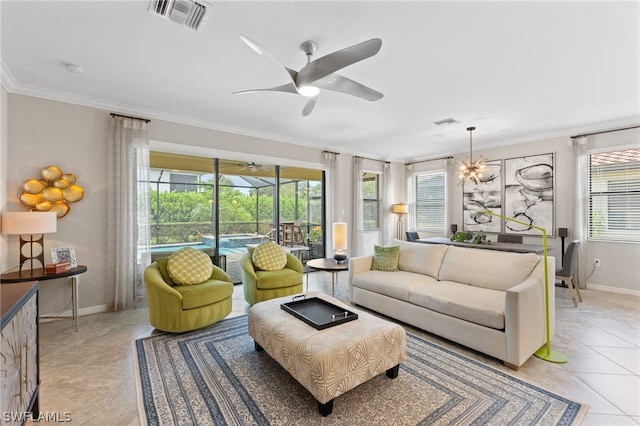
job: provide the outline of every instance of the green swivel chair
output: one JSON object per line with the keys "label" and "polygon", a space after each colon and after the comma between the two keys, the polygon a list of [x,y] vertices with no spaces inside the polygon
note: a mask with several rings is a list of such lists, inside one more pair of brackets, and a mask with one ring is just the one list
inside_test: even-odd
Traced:
{"label": "green swivel chair", "polygon": [[167,262],[169,258],[159,258],[145,269],[144,275],[150,322],[153,327],[163,331],[178,333],[194,330],[213,324],[229,315],[232,309],[232,303],[233,285],[229,276],[221,269],[213,265],[213,271],[210,278],[203,283],[192,285],[176,285],[172,280],[167,269]]}
{"label": "green swivel chair", "polygon": [[304,268],[300,260],[295,256],[286,252],[287,260],[286,264],[283,269],[275,270],[261,270],[255,267],[252,261],[252,256],[255,249],[249,246],[247,253],[241,258],[242,280],[245,300],[251,305],[264,301],[280,297],[301,293],[303,292],[303,274]]}

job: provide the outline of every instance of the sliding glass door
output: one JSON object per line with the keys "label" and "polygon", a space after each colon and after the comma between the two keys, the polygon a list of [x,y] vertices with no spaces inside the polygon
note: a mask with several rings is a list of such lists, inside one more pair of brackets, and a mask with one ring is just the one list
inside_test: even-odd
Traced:
{"label": "sliding glass door", "polygon": [[207,253],[217,265],[225,269],[235,283],[241,283],[240,257],[251,247],[268,240],[275,241],[304,261],[310,258],[324,257],[324,174],[321,170],[287,167],[234,160],[198,157],[152,151],[150,156],[151,176],[149,183],[151,206],[151,242],[152,260],[168,256],[181,247],[189,246]]}

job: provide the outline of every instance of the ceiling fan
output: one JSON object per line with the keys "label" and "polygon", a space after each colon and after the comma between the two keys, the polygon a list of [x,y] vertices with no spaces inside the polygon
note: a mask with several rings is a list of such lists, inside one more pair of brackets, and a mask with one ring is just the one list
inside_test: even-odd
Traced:
{"label": "ceiling fan", "polygon": [[382,42],[379,38],[374,38],[352,46],[339,50],[312,61],[311,56],[317,51],[317,45],[313,40],[306,41],[300,45],[300,49],[304,52],[307,58],[307,63],[299,72],[283,66],[267,51],[260,45],[244,35],[240,35],[240,39],[244,42],[258,54],[268,56],[286,70],[289,81],[285,84],[270,88],[254,89],[235,92],[232,94],[242,94],[266,91],[272,91],[298,94],[310,98],[303,108],[302,115],[307,116],[311,113],[315,106],[320,89],[330,90],[358,97],[372,102],[382,98],[383,94],[357,82],[337,74],[335,72],[350,65],[376,55],[381,48]]}
{"label": "ceiling fan", "polygon": [[239,168],[238,171],[243,171],[247,169],[249,169],[251,173],[254,173],[258,171],[258,169],[262,168],[263,166],[264,165],[253,162],[249,162],[242,164],[238,164]]}

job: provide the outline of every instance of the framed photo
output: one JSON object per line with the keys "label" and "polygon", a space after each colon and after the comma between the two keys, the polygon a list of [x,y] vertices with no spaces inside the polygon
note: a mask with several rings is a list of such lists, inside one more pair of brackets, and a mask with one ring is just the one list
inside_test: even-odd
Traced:
{"label": "framed photo", "polygon": [[74,247],[59,247],[57,248],[52,248],[51,251],[52,262],[55,263],[65,262],[69,262],[72,268],[77,266],[77,262]]}
{"label": "framed photo", "polygon": [[504,215],[525,223],[524,225],[506,221],[505,226],[505,234],[541,235],[538,231],[527,225],[534,225],[546,229],[548,236],[552,236],[554,229],[554,153],[505,159],[505,192]]}
{"label": "framed photo", "polygon": [[481,178],[481,182],[477,184],[472,181],[467,181],[463,187],[463,231],[481,231],[486,233],[493,232],[497,233],[501,232],[501,219],[481,212],[489,210],[497,214],[502,214],[502,164],[501,160],[487,161],[486,166]]}

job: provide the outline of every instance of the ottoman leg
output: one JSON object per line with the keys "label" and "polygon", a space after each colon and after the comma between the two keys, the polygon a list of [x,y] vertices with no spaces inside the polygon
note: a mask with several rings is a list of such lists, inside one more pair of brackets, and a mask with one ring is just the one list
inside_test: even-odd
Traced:
{"label": "ottoman leg", "polygon": [[254,339],[254,347],[257,352],[263,351],[263,349]]}
{"label": "ottoman leg", "polygon": [[318,402],[318,408],[321,415],[325,417],[332,413],[333,405],[333,399],[329,401],[323,404],[323,403]]}
{"label": "ottoman leg", "polygon": [[392,379],[393,379],[397,378],[399,371],[399,364],[391,368],[386,371],[386,376]]}

